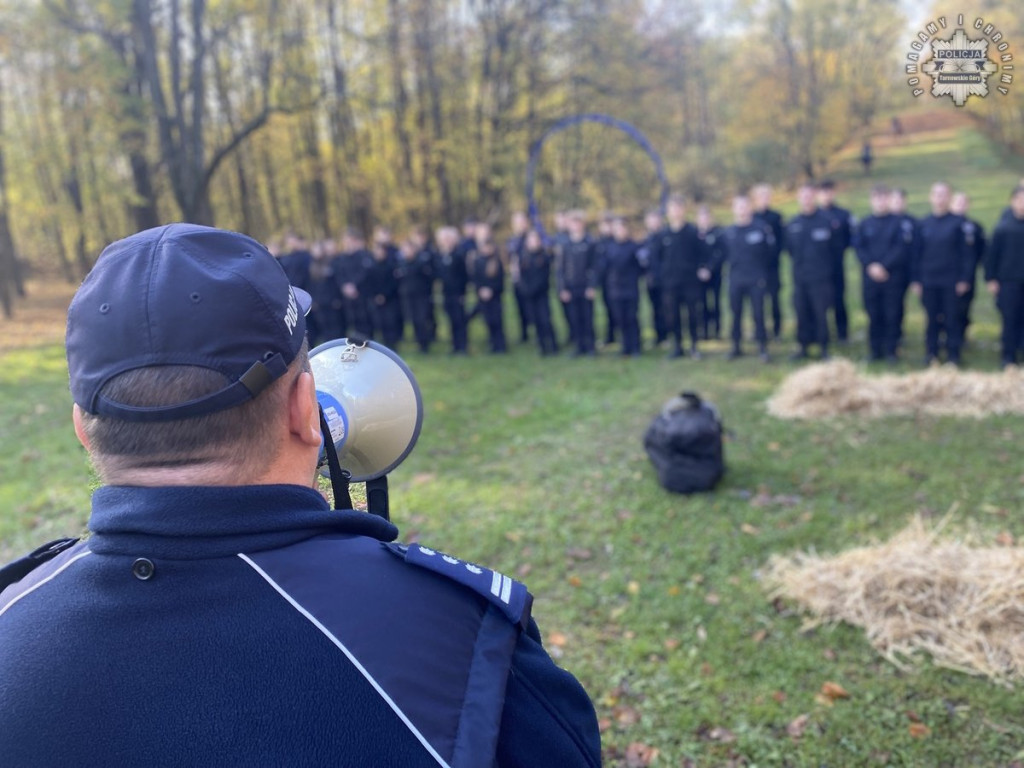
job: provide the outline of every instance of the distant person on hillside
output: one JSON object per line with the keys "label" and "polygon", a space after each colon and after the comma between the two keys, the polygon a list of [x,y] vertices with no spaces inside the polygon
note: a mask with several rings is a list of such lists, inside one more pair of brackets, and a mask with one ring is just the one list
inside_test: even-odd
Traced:
{"label": "distant person on hillside", "polygon": [[863,144],[861,153],[860,160],[864,169],[865,176],[870,176],[872,164],[874,160],[872,146],[870,140],[865,140]]}
{"label": "distant person on hillside", "polygon": [[898,116],[893,116],[891,120],[891,124],[892,132],[894,137],[899,138],[903,136],[904,130],[901,120]]}
{"label": "distant person on hillside", "polygon": [[769,225],[773,233],[775,248],[767,273],[767,295],[770,302],[771,319],[772,321],[771,330],[773,339],[779,339],[782,333],[782,323],[783,319],[780,295],[781,291],[781,254],[783,246],[783,218],[779,212],[771,208],[772,190],[770,185],[762,183],[752,187],[751,196],[755,218],[762,220]]}
{"label": "distant person on hillside", "polygon": [[997,305],[1002,316],[1001,357],[1003,366],[1015,365],[1024,339],[1024,186],[1019,186],[1012,191],[1010,203],[1010,216],[1000,221],[993,234],[992,241],[985,258],[985,278],[988,290],[996,297]]}
{"label": "distant person on hillside", "polygon": [[[912,270],[912,289],[921,299],[927,318],[925,341],[926,347],[926,365],[939,360],[941,346],[945,347],[948,363],[959,366],[961,358],[963,324],[960,316],[961,298],[969,289],[974,260],[965,243],[962,218],[950,212],[951,190],[948,184],[939,182],[932,185],[929,197],[932,213],[920,222],[920,244]],[[939,341],[942,335],[946,338],[943,346]]]}

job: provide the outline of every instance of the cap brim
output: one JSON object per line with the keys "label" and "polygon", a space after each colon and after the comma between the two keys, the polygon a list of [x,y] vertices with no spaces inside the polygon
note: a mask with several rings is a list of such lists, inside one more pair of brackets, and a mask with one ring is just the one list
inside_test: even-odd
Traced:
{"label": "cap brim", "polygon": [[292,289],[303,316],[307,316],[311,309],[313,301],[312,296],[306,291],[293,285],[292,284]]}

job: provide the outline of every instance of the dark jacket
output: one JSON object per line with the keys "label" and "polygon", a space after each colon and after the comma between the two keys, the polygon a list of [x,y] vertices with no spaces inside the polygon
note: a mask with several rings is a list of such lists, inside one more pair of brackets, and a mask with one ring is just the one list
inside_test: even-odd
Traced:
{"label": "dark jacket", "polygon": [[435,257],[435,273],[442,286],[442,292],[445,297],[461,297],[465,295],[468,282],[468,275],[465,254],[457,248],[447,254],[437,253]]}
{"label": "dark jacket", "polygon": [[987,251],[984,266],[985,281],[1014,282],[1024,282],[1024,219],[1018,219],[1011,213],[1010,217],[1001,219],[994,232],[991,243]]}
{"label": "dark jacket", "polygon": [[524,248],[519,257],[520,289],[523,295],[528,297],[543,296],[548,294],[550,290],[550,280],[553,258],[549,250],[545,248],[531,251]]}
{"label": "dark jacket", "polygon": [[491,255],[485,255],[478,251],[472,252],[469,257],[471,264],[470,279],[477,289],[486,287],[492,289],[495,298],[504,290],[504,269],[499,253],[495,250]]}
{"label": "dark jacket", "polygon": [[858,259],[864,268],[873,263],[878,263],[891,273],[905,270],[909,263],[909,250],[904,247],[900,218],[893,214],[886,214],[879,216],[871,215],[859,222],[854,234],[854,246]]}
{"label": "dark jacket", "polygon": [[698,239],[700,244],[701,252],[699,259],[700,265],[707,267],[713,273],[719,273],[725,261],[725,251],[724,228],[713,226],[703,232],[698,229]]}
{"label": "dark jacket", "polygon": [[567,240],[558,246],[556,254],[556,280],[558,290],[582,294],[587,288],[594,289],[598,286],[598,256],[595,244],[588,237],[579,241]]}
{"label": "dark jacket", "polygon": [[679,230],[673,230],[670,226],[663,229],[661,234],[660,263],[659,268],[662,284],[672,288],[698,285],[697,270],[704,265],[702,260],[704,256],[698,236],[697,228],[691,223],[685,223]]}
{"label": "dark jacket", "polygon": [[842,265],[845,252],[852,244],[852,237],[855,226],[853,217],[849,211],[837,205],[833,204],[820,210],[829,218],[833,231],[833,236],[830,241],[833,257],[837,265]]}
{"label": "dark jacket", "polygon": [[930,215],[921,220],[919,227],[920,245],[916,252],[916,259],[911,268],[913,281],[928,286],[941,286],[948,287],[959,282],[972,282],[975,267],[972,256],[966,245],[963,229],[963,217],[948,213],[941,216]]}
{"label": "dark jacket", "polygon": [[772,259],[769,269],[777,273],[780,267],[781,257],[784,240],[784,227],[783,218],[780,213],[772,209],[767,209],[754,213],[754,220],[764,222],[771,228],[775,243]]}
{"label": "dark jacket", "polygon": [[785,230],[785,249],[789,252],[793,265],[793,282],[805,283],[826,282],[833,280],[836,268],[832,241],[833,233],[833,223],[831,218],[820,209],[810,214],[797,214],[787,224]]}
{"label": "dark jacket", "polygon": [[363,283],[365,296],[374,302],[380,299],[387,301],[392,301],[398,297],[399,288],[398,275],[398,265],[387,255],[382,261],[372,260],[367,269]]}
{"label": "dark jacket", "polygon": [[397,265],[395,273],[398,280],[399,294],[406,297],[429,297],[432,293],[436,256],[430,249],[422,249],[411,259],[401,259]]}
{"label": "dark jacket", "polygon": [[639,245],[630,240],[620,242],[614,240],[606,246],[604,256],[604,268],[605,272],[603,282],[609,299],[618,300],[639,299],[639,281],[643,271],[639,258]]}
{"label": "dark jacket", "polygon": [[332,263],[333,271],[333,278],[340,291],[343,285],[350,283],[355,285],[362,295],[364,291],[364,285],[367,273],[370,267],[374,262],[372,254],[368,251],[363,249],[354,251],[342,253],[335,257]]}
{"label": "dark jacket", "polygon": [[733,225],[725,229],[721,239],[723,246],[720,253],[729,267],[729,284],[752,285],[767,280],[777,250],[772,229],[765,221],[755,219],[750,225]]}
{"label": "dark jacket", "polygon": [[391,524],[365,513],[331,511],[317,491],[297,485],[227,488],[100,488],[94,495],[89,537],[0,594],[0,765],[17,767],[148,765],[412,766],[599,765],[599,735],[593,708],[581,687],[546,656],[529,613],[530,597],[523,586],[502,575],[424,547],[389,545],[398,532]]}
{"label": "dark jacket", "polygon": [[305,250],[299,250],[290,252],[279,257],[278,261],[288,277],[290,284],[308,291],[311,281],[310,273],[312,261],[312,256],[310,252]]}

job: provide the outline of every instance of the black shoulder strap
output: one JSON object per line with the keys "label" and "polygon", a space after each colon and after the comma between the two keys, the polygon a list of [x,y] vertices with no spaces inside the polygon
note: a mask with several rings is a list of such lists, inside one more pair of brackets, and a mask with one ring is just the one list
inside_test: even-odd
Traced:
{"label": "black shoulder strap", "polygon": [[50,542],[38,548],[29,554],[0,568],[0,593],[9,586],[21,580],[38,567],[52,559],[78,542],[78,538],[65,538]]}

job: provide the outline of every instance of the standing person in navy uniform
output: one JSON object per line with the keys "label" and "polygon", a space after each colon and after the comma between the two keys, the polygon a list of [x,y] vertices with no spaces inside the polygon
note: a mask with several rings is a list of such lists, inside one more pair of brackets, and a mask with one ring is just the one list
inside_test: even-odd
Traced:
{"label": "standing person in navy uniform", "polygon": [[768,268],[767,285],[767,294],[771,304],[772,336],[776,340],[780,338],[782,332],[781,285],[781,256],[784,238],[783,231],[783,218],[779,212],[771,208],[772,190],[770,185],[763,183],[754,186],[751,193],[756,218],[769,225],[772,230],[775,243],[775,250]]}
{"label": "standing person in navy uniform", "polygon": [[[738,195],[733,202],[734,224],[722,232],[719,255],[728,266],[729,301],[732,312],[732,349],[728,359],[735,359],[742,356],[742,320],[744,303],[749,304],[753,318],[760,359],[769,363],[768,338],[764,312],[771,271],[777,250],[774,240],[774,233],[769,223],[762,218],[755,217],[750,198],[745,195]],[[721,273],[721,265],[711,265],[718,268]]]}
{"label": "standing person in navy uniform", "polygon": [[723,230],[715,224],[710,208],[702,204],[697,209],[696,222],[697,230],[703,253],[700,259],[701,264],[707,268],[708,279],[703,281],[703,320],[702,335],[703,339],[720,338],[721,332],[721,307],[722,267],[724,260],[722,236]]}
{"label": "standing person in navy uniform", "polygon": [[827,313],[832,304],[835,287],[834,271],[836,267],[832,238],[834,234],[833,219],[817,207],[815,187],[806,182],[798,189],[797,196],[799,211],[785,226],[785,246],[792,260],[793,298],[797,324],[798,351],[793,355],[792,359],[807,359],[810,344],[816,343],[820,346],[822,359],[828,359],[830,338]]}
{"label": "standing person in navy uniform", "polygon": [[304,314],[310,304],[259,243],[242,235],[182,223],[143,232],[107,247],[69,308],[67,351],[75,430],[103,481],[93,496],[89,539],[47,547],[48,560],[28,564],[0,594],[0,759],[4,766],[216,765],[221,768],[263,765],[318,765],[477,768],[481,766],[600,766],[600,737],[594,709],[582,687],[544,653],[526,587],[496,572],[422,546],[400,547],[394,525],[367,513],[331,510],[314,485],[322,440],[316,387],[306,353]]}
{"label": "standing person in navy uniform", "polygon": [[986,232],[980,223],[968,217],[970,200],[966,192],[958,191],[951,196],[950,211],[963,219],[964,240],[969,258],[973,261],[973,267],[970,271],[969,287],[966,293],[960,297],[960,314],[962,322],[962,333],[963,343],[967,344],[967,332],[971,323],[971,310],[976,290],[976,280],[978,268],[984,263],[986,244]]}
{"label": "standing person in navy uniform", "polygon": [[656,345],[660,345],[669,337],[665,318],[661,279],[660,275],[662,218],[660,211],[654,209],[645,213],[644,222],[646,234],[640,249],[641,262],[645,265],[645,277],[646,291],[649,302]]}
{"label": "standing person in navy uniform", "polygon": [[431,320],[432,308],[432,293],[434,278],[434,255],[424,247],[422,233],[417,233],[416,238],[411,237],[401,245],[399,251],[401,260],[396,270],[399,297],[403,306],[403,317],[412,324],[414,336],[419,349],[423,353],[428,353],[433,339],[433,332]]}
{"label": "standing person in navy uniform", "polygon": [[468,280],[468,272],[464,254],[459,247],[459,232],[453,227],[443,227],[438,229],[435,235],[436,247],[435,274],[441,285],[443,308],[448,319],[453,355],[465,355],[468,351],[468,335],[465,303]]}
{"label": "standing person in navy uniform", "polygon": [[[559,256],[570,239],[569,230],[569,212],[563,211],[556,211],[553,216],[554,233],[551,237],[549,245],[556,259],[556,270]],[[571,345],[575,344],[575,339],[571,305],[560,300],[557,302],[561,307],[568,331],[566,344]]]}
{"label": "standing person in navy uniform", "polygon": [[837,342],[842,344],[848,341],[848,317],[845,298],[845,255],[852,242],[852,234],[855,224],[855,220],[849,211],[835,204],[835,183],[830,180],[823,180],[818,187],[818,202],[820,210],[829,217],[833,231],[831,245],[833,260],[833,284],[832,307],[835,320]]}
{"label": "standing person in navy uniform", "polygon": [[932,185],[929,197],[932,213],[920,222],[920,246],[915,255],[916,259],[911,268],[913,292],[921,298],[927,317],[925,342],[926,350],[926,365],[939,360],[941,344],[940,338],[944,333],[947,362],[959,366],[961,359],[963,322],[960,316],[961,298],[969,289],[969,282],[975,267],[964,238],[963,219],[950,211],[951,193],[950,186],[942,181]]}
{"label": "standing person in navy uniform", "polygon": [[877,185],[870,192],[871,215],[860,221],[854,233],[855,252],[863,268],[862,279],[862,292],[864,305],[869,321],[869,360],[897,362],[905,277],[909,265],[908,252],[904,246],[901,219],[890,211],[890,191],[885,186]]}
{"label": "standing person in navy uniform", "polygon": [[904,266],[903,271],[893,276],[901,279],[898,284],[900,288],[898,303],[898,347],[902,344],[906,300],[906,295],[910,285],[910,269],[916,258],[916,253],[920,247],[919,226],[917,219],[907,212],[907,195],[905,190],[901,188],[894,188],[889,194],[889,209],[899,222],[900,236],[901,262]]}
{"label": "standing person in navy uniform", "polygon": [[353,333],[369,338],[373,332],[373,323],[367,298],[365,294],[365,282],[366,276],[373,262],[373,256],[365,247],[365,241],[361,233],[350,227],[344,232],[342,240],[342,252],[332,260],[332,275],[342,299],[345,326],[340,329],[343,337]]}
{"label": "standing person in navy uniform", "polygon": [[686,208],[682,197],[674,196],[669,201],[667,208],[668,225],[663,232],[660,253],[660,267],[666,323],[673,340],[673,346],[669,356],[675,358],[683,356],[683,329],[681,317],[681,307],[685,307],[690,341],[691,356],[699,360],[698,341],[703,312],[702,305],[703,284],[698,275],[701,265],[702,251],[696,227],[685,220]]}
{"label": "standing person in navy uniform", "polygon": [[477,249],[468,256],[470,267],[470,279],[475,289],[477,302],[470,316],[481,314],[487,327],[491,354],[503,354],[507,352],[507,346],[503,320],[503,296],[505,284],[505,272],[501,257],[490,233],[485,230],[478,235]]}
{"label": "standing person in navy uniform", "polygon": [[395,256],[386,244],[376,241],[372,247],[372,261],[367,269],[363,284],[363,288],[369,308],[373,331],[371,336],[391,349],[397,349],[402,336],[403,320],[399,290],[398,270],[399,266]]}
{"label": "standing person in navy uniform", "polygon": [[530,229],[525,236],[524,245],[519,261],[520,285],[525,307],[531,324],[535,331],[541,355],[546,356],[555,354],[558,350],[552,323],[550,307],[550,282],[553,260],[551,251],[544,246],[542,238],[536,230]]}
{"label": "standing person in navy uniform", "polygon": [[622,340],[621,355],[626,356],[637,356],[641,353],[638,315],[639,309],[639,284],[643,271],[638,244],[631,240],[629,231],[624,220],[617,216],[611,219],[612,241],[605,247],[603,263],[604,274],[603,281],[615,323],[620,332]]}
{"label": "standing person in navy uniform", "polygon": [[511,218],[511,235],[506,242],[506,261],[513,290],[520,330],[520,342],[525,343],[529,341],[529,331],[531,324],[530,316],[521,289],[519,260],[523,251],[526,235],[530,228],[530,221],[523,211],[515,211]]}
{"label": "standing person in navy uniform", "polygon": [[599,278],[598,272],[599,266],[595,245],[587,236],[584,217],[581,211],[573,211],[567,216],[568,237],[558,248],[556,255],[556,281],[559,299],[567,308],[571,332],[576,345],[575,356],[595,355],[594,320],[594,301]]}
{"label": "standing person in navy uniform", "polygon": [[1024,341],[1024,186],[1019,186],[1012,191],[1009,216],[1003,215],[996,227],[985,260],[985,279],[989,292],[995,296],[1002,317],[1001,346],[1002,366],[1016,365],[1019,352]]}

